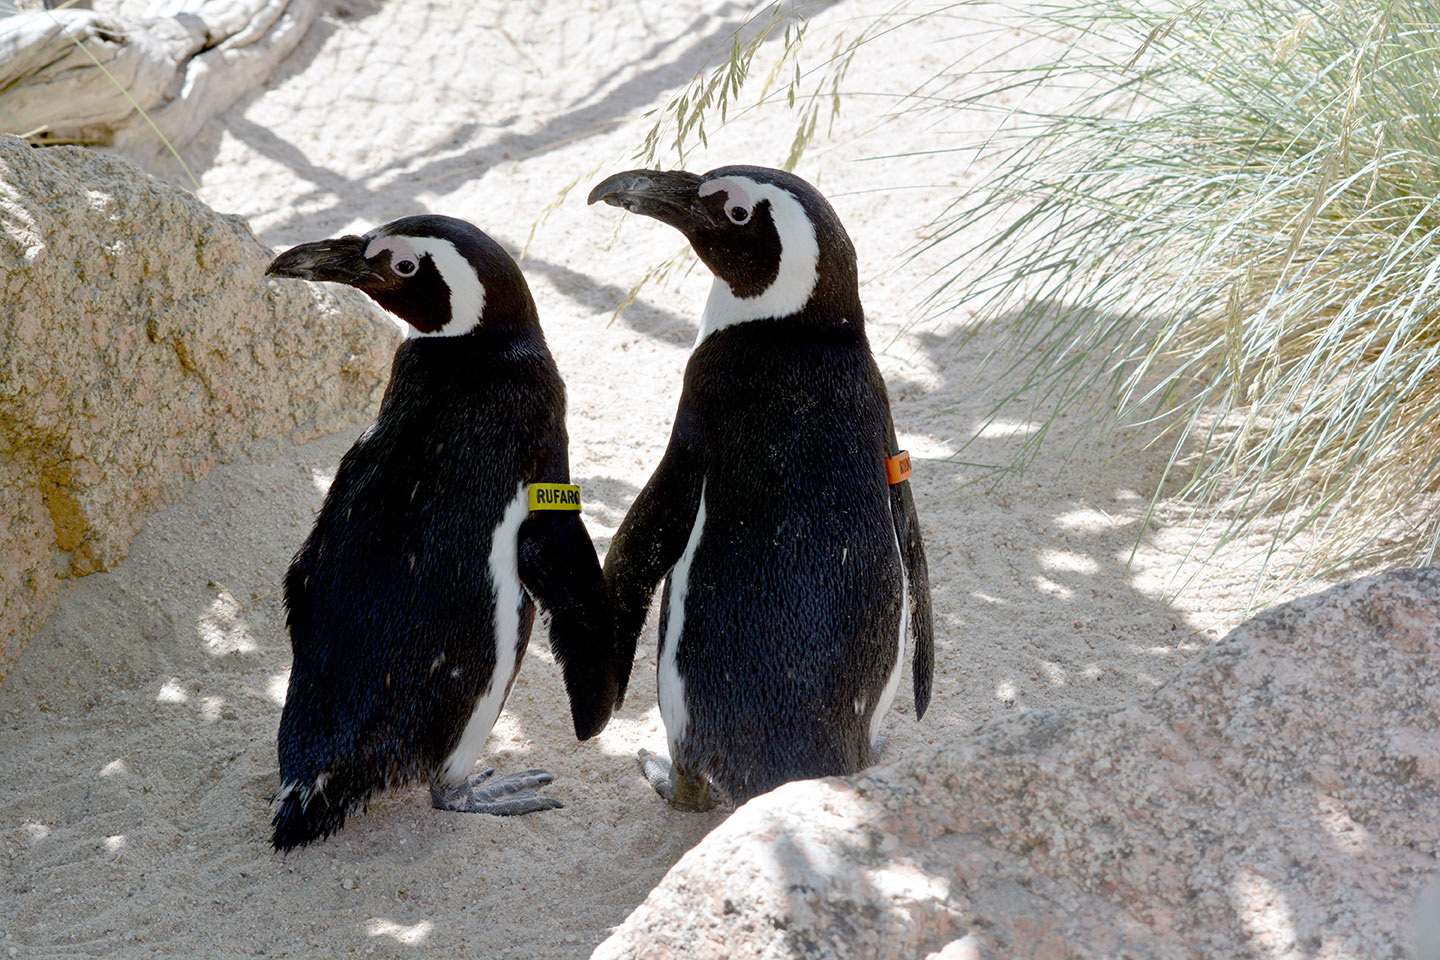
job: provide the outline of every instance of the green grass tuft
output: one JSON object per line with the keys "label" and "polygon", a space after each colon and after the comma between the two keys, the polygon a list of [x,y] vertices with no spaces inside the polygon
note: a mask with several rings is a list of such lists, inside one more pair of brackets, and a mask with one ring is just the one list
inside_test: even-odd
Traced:
{"label": "green grass tuft", "polygon": [[[1323,4],[1230,0],[1138,15],[1120,3],[1104,1],[1081,8],[1053,7],[1048,22],[1081,37],[1043,76],[1084,82],[1088,92],[1062,113],[1017,111],[988,149],[1004,151],[998,175],[956,201],[931,243],[959,245],[958,262],[985,262],[983,276],[956,268],[938,285],[936,301],[979,303],[984,318],[1006,317],[1018,393],[1047,397],[1051,412],[1111,410],[1103,425],[1144,424],[1173,444],[1166,480],[1179,482],[1173,496],[1209,527],[1212,552],[1264,524],[1270,551],[1296,543],[1286,576],[1303,576],[1354,561],[1433,563],[1440,531],[1440,246],[1440,3],[1433,1]],[[1010,230],[969,245],[966,235],[1001,210],[1009,214]],[[1021,97],[1039,75],[999,80]],[[1113,402],[1096,408],[1097,389]]]}
{"label": "green grass tuft", "polygon": [[[1284,577],[1306,576],[1356,562],[1433,563],[1440,545],[1440,71],[1440,0],[1345,2],[1229,0],[1140,7],[1119,0],[1028,7],[1030,37],[1058,50],[1013,70],[986,63],[962,92],[952,76],[932,77],[878,122],[933,121],[946,111],[998,110],[1000,130],[956,154],[966,164],[982,154],[994,172],[979,186],[963,190],[924,233],[948,264],[934,276],[929,310],[966,306],[1005,333],[989,369],[1010,402],[1039,406],[1043,423],[1009,469],[1023,469],[1059,415],[1073,412],[1107,434],[1126,426],[1171,445],[1168,466],[1151,503],[1184,506],[1200,524],[1205,559],[1232,542],[1266,531],[1266,560],[1285,555]],[[877,103],[843,89],[844,67],[879,33],[963,15],[968,4],[934,8],[905,3],[874,19],[806,70],[801,40],[787,37],[781,58],[800,77],[831,77],[829,109],[865,109]],[[714,102],[691,94],[671,102],[656,128],[675,130],[677,150]],[[737,92],[754,54],[741,49],[705,81]],[[1080,90],[1062,110],[1038,110],[1041,90]],[[803,114],[796,139],[801,148],[814,134],[813,114]]]}

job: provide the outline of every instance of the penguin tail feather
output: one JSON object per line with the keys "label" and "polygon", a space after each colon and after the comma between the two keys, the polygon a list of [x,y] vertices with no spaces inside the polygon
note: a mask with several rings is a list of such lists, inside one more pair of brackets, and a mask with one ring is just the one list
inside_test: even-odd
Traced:
{"label": "penguin tail feather", "polygon": [[283,853],[326,838],[343,826],[352,805],[344,802],[332,802],[322,790],[287,782],[276,796],[274,809],[272,845],[279,852]]}

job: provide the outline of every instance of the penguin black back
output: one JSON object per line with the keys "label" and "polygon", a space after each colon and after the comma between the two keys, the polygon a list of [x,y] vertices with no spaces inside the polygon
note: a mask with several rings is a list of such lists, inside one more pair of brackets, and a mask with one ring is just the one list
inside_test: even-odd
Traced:
{"label": "penguin black back", "polygon": [[343,458],[315,525],[286,574],[285,593],[294,659],[278,740],[282,787],[276,799],[274,844],[283,850],[329,835],[379,790],[428,776],[437,807],[514,814],[559,805],[533,791],[550,776],[533,770],[498,793],[469,774],[511,687],[533,623],[533,598],[551,613],[550,642],[563,669],[578,737],[598,733],[618,700],[620,681],[598,562],[577,513],[529,514],[525,491],[531,483],[568,483],[563,385],[538,324],[532,299],[518,269],[499,245],[462,220],[412,216],[366,234],[305,245],[277,256],[271,274],[351,283],[411,325],[415,334],[398,348],[378,417]]}
{"label": "penguin black back", "polygon": [[853,245],[830,206],[809,183],[782,171],[736,165],[698,176],[684,171],[628,171],[605,179],[589,196],[676,226],[715,275],[665,455],[614,537],[605,568],[622,648],[634,643],[657,580],[666,577],[658,651],[660,698],[673,764],[642,751],[645,774],[668,801],[685,809],[704,808],[712,785],[737,803],[790,779],[854,772],[871,761],[880,723],[894,698],[907,639],[913,644],[916,713],[928,705],[933,642],[925,561],[908,482],[888,483],[886,460],[898,454],[884,385],[865,336]]}

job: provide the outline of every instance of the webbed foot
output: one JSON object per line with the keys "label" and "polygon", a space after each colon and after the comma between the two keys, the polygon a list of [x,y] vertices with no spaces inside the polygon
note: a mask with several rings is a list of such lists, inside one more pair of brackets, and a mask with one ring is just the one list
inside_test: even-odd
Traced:
{"label": "webbed foot", "polygon": [[693,777],[674,767],[669,759],[641,748],[637,758],[644,776],[660,796],[676,809],[689,812],[703,812],[716,806],[718,801],[711,793],[707,782],[701,777]]}
{"label": "webbed foot", "polygon": [[536,789],[554,780],[553,775],[543,770],[535,769],[507,775],[491,780],[495,772],[493,767],[472,775],[453,787],[431,783],[432,804],[435,808],[458,812],[481,813],[499,816],[521,815],[565,806],[560,800],[537,794]]}

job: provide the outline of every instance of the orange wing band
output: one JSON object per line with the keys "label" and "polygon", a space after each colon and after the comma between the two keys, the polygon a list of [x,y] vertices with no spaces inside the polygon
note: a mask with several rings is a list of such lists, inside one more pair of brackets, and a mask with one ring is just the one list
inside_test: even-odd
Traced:
{"label": "orange wing band", "polygon": [[894,485],[909,479],[912,474],[911,459],[908,451],[902,451],[895,456],[887,457],[884,461],[889,484]]}

